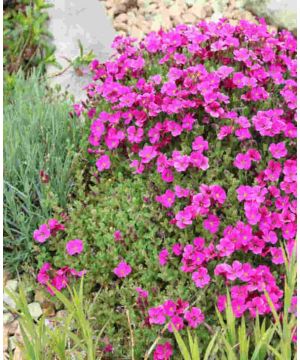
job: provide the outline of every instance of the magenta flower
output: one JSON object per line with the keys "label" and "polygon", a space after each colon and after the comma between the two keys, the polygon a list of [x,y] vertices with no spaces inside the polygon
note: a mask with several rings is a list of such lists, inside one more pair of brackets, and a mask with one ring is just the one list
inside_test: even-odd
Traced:
{"label": "magenta flower", "polygon": [[50,263],[44,263],[39,272],[37,276],[37,281],[41,284],[45,284],[50,281],[50,277],[48,273],[52,268]]}
{"label": "magenta flower", "polygon": [[184,316],[184,319],[187,320],[188,324],[191,328],[197,328],[204,320],[204,316],[201,310],[202,309],[200,309],[196,307],[192,307],[192,309],[191,310],[186,312]]}
{"label": "magenta flower", "polygon": [[178,316],[174,315],[176,316],[171,317],[170,322],[168,326],[168,329],[172,334],[173,330],[173,326],[178,331],[182,330],[184,327],[184,323],[182,318]]}
{"label": "magenta flower", "polygon": [[101,172],[110,168],[111,164],[110,159],[108,155],[102,155],[96,162],[97,169]]}
{"label": "magenta flower", "polygon": [[66,250],[69,255],[74,256],[72,255],[80,254],[83,250],[83,241],[79,239],[73,239],[75,240],[70,240],[66,245]]}
{"label": "magenta flower", "polygon": [[143,288],[138,287],[134,290],[136,290],[138,294],[141,298],[148,298],[149,294],[148,291],[141,289]]}
{"label": "magenta flower", "polygon": [[239,153],[236,157],[234,162],[234,166],[238,168],[238,169],[249,170],[251,167],[251,160],[249,156],[250,155]]}
{"label": "magenta flower", "polygon": [[269,150],[272,155],[275,159],[279,159],[286,156],[287,154],[287,150],[284,142],[282,142],[275,144],[276,143],[272,143],[269,147]]}
{"label": "magenta flower", "polygon": [[158,152],[156,150],[154,146],[144,146],[144,148],[143,149],[139,151],[139,156],[141,157],[142,161],[142,163],[148,163],[157,156]]}
{"label": "magenta flower", "polygon": [[224,311],[226,307],[226,303],[227,299],[226,295],[220,295],[219,297],[218,295],[217,306],[218,310],[221,312],[223,312]]}
{"label": "magenta flower", "polygon": [[245,303],[245,299],[243,298],[237,298],[232,300],[232,309],[234,314],[236,318],[240,318],[244,313],[247,309],[247,305]]}
{"label": "magenta flower", "polygon": [[270,250],[272,257],[272,262],[277,265],[282,264],[284,264],[284,260],[283,253],[281,248],[272,247]]}
{"label": "magenta flower", "polygon": [[165,315],[170,316],[170,317],[175,315],[176,313],[177,307],[176,303],[172,300],[167,300],[163,305],[164,310],[165,314]]}
{"label": "magenta flower", "polygon": [[185,155],[182,155],[178,152],[173,152],[173,156],[172,157],[173,161],[173,165],[177,172],[183,172],[188,168],[190,160],[189,156]]}
{"label": "magenta flower", "polygon": [[169,253],[167,249],[163,249],[159,254],[159,257],[158,255],[159,262],[161,266],[165,266],[167,264]]}
{"label": "magenta flower", "polygon": [[150,308],[148,311],[149,316],[149,320],[150,324],[159,324],[161,325],[165,323],[166,319],[164,309],[162,306],[159,306],[155,308]]}
{"label": "magenta flower", "polygon": [[116,242],[124,240],[123,239],[123,238],[122,234],[120,230],[116,230],[114,233],[114,238]]}
{"label": "magenta flower", "polygon": [[43,224],[41,225],[40,225],[39,229],[35,230],[33,234],[33,239],[40,243],[44,243],[49,237],[50,239],[51,233],[51,232],[47,224]]}
{"label": "magenta flower", "polygon": [[165,344],[160,344],[156,346],[154,353],[154,357],[153,360],[169,360],[171,357],[173,353],[173,349],[171,344],[168,342],[163,343]]}
{"label": "magenta flower", "polygon": [[168,190],[165,192],[166,193],[159,196],[156,196],[155,200],[163,205],[164,207],[169,208],[174,204],[175,200],[175,193],[173,191],[169,190]]}
{"label": "magenta flower", "polygon": [[128,276],[132,271],[132,270],[131,266],[124,261],[123,261],[119,263],[117,267],[113,270],[114,274],[120,278],[124,278]]}
{"label": "magenta flower", "polygon": [[192,274],[192,279],[197,287],[202,288],[206,286],[210,281],[210,277],[206,268],[202,267],[199,268],[199,269]]}
{"label": "magenta flower", "polygon": [[207,230],[211,232],[213,234],[217,232],[219,227],[220,221],[218,217],[216,215],[210,214],[207,219],[203,221],[203,227]]}

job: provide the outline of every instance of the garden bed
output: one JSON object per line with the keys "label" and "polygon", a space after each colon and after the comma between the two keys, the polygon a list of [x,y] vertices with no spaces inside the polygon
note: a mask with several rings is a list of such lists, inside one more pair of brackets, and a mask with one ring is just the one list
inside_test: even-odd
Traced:
{"label": "garden bed", "polygon": [[[94,59],[89,66],[94,80],[86,88],[87,98],[72,107],[67,97],[49,90],[38,73],[18,74],[7,98],[4,127],[6,140],[5,164],[5,257],[11,272],[23,270],[22,281],[7,281],[5,342],[6,350],[15,350],[14,358],[37,359],[139,359],[235,359],[257,354],[257,359],[267,359],[277,352],[285,360],[296,355],[296,272],[295,263],[296,211],[296,39],[286,30],[275,32],[262,20],[258,22],[221,20],[217,22],[198,21],[218,13],[205,5],[203,16],[193,18],[193,5],[187,5],[176,14],[167,3],[162,3],[170,17],[163,20],[166,29],[155,28],[141,41],[117,35],[113,44],[114,56],[104,64]],[[156,3],[124,2],[106,7],[120,24],[131,23],[131,18],[141,22],[139,11],[146,17],[157,12]],[[230,2],[228,11],[235,16],[235,4]],[[133,25],[130,35],[139,38],[145,33],[133,34]],[[123,11],[127,11],[127,19],[120,20]],[[183,21],[197,25],[178,25]]]}

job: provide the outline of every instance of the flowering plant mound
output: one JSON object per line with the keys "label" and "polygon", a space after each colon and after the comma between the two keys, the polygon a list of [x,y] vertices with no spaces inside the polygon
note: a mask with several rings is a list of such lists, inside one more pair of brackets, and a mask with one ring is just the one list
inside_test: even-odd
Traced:
{"label": "flowering plant mound", "polygon": [[[276,310],[281,310],[283,295],[283,271],[284,255],[281,244],[285,246],[288,258],[294,250],[296,231],[296,40],[290,32],[269,33],[263,20],[257,25],[244,21],[233,27],[224,19],[216,23],[201,22],[196,26],[181,25],[168,32],[149,33],[139,44],[135,39],[117,36],[113,44],[115,56],[103,65],[96,60],[91,63],[93,82],[87,86],[88,101],[74,106],[76,115],[85,114],[89,124],[88,151],[95,178],[98,183],[119,172],[150,180],[153,187],[150,198],[145,196],[143,200],[162,215],[174,237],[157,248],[157,265],[161,272],[180,269],[186,281],[191,280],[193,285],[186,285],[186,299],[189,291],[207,292],[217,299],[215,303],[222,312],[226,302],[226,286],[230,291],[235,317],[265,315],[272,313],[265,292],[269,294]],[[146,325],[163,324],[168,316],[178,330],[186,323],[194,329],[210,316],[203,308],[194,307],[180,313],[172,312],[177,306],[170,297],[163,302],[149,304],[144,320]],[[110,270],[121,281],[127,281],[140,271],[128,248]],[[119,249],[126,243],[121,230],[112,224],[111,235]],[[172,354],[166,344],[155,351],[164,353]],[[137,275],[134,283],[139,286]]]}

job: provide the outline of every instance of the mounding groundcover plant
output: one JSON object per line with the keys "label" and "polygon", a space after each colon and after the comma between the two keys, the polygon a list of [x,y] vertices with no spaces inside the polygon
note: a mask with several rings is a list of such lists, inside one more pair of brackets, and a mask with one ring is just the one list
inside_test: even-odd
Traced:
{"label": "mounding groundcover plant", "polygon": [[[148,349],[155,360],[178,358],[172,333],[187,328],[199,335],[202,352],[218,322],[215,307],[221,312],[225,311],[229,293],[234,317],[247,319],[247,324],[254,321],[257,315],[272,323],[274,312],[283,313],[285,274],[285,259],[288,263],[295,247],[296,222],[296,40],[290,32],[270,33],[263,19],[258,25],[241,20],[235,27],[224,18],[217,23],[200,22],[197,26],[180,25],[171,30],[150,33],[140,42],[132,38],[117,36],[113,44],[115,55],[104,64],[96,60],[91,63],[93,81],[86,87],[88,100],[74,106],[76,115],[85,117],[87,143],[86,166],[78,178],[81,186],[67,217],[48,220],[35,231],[34,239],[41,244],[40,264],[46,259],[39,272],[38,279],[53,294],[49,283],[60,291],[66,287],[70,278],[85,275],[91,289],[99,286],[101,302],[97,315],[102,322],[109,319],[105,351],[113,358],[131,358],[127,345],[135,351],[136,358],[143,358]],[[293,293],[292,304],[297,301]]]}

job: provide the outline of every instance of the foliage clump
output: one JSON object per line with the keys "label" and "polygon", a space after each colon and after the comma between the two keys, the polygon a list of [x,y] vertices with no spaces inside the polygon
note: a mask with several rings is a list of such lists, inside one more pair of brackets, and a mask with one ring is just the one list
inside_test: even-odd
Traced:
{"label": "foliage clump", "polygon": [[[85,135],[87,151],[85,172],[80,174],[78,194],[65,223],[66,239],[50,241],[48,247],[41,247],[40,263],[51,256],[57,268],[66,265],[87,270],[88,286],[103,289],[100,293],[101,304],[97,316],[102,320],[111,317],[112,323],[108,331],[117,357],[125,355],[126,343],[131,340],[125,314],[129,308],[138,341],[136,348],[138,356],[153,342],[159,329],[171,331],[195,326],[204,349],[208,337],[202,327],[216,325],[215,304],[222,313],[227,307],[226,287],[230,292],[233,315],[237,318],[244,316],[250,321],[258,314],[269,319],[275,311],[282,312],[284,293],[283,281],[285,256],[289,260],[295,245],[296,219],[296,40],[290,32],[269,33],[263,20],[258,26],[242,20],[236,27],[221,19],[218,23],[201,22],[196,26],[181,25],[168,32],[149,33],[139,44],[135,39],[118,37],[114,41],[115,56],[106,63],[92,62],[93,81],[87,88],[88,101],[73,106],[77,116],[84,115],[88,131]],[[65,242],[79,237],[85,246],[83,252],[74,258],[66,255]],[[155,352],[158,360],[162,350],[172,354],[168,344]],[[120,339],[118,333],[127,326],[128,337]]]}

